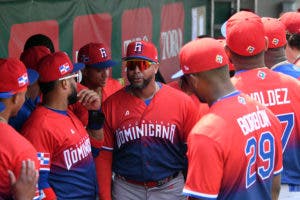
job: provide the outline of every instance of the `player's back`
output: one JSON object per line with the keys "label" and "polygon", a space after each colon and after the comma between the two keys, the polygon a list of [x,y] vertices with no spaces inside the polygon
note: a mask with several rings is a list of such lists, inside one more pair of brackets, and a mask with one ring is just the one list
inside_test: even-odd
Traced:
{"label": "player's back", "polygon": [[219,101],[212,105],[208,114],[202,117],[200,121],[195,125],[188,139],[188,150],[189,168],[187,182],[183,192],[198,198],[242,200],[263,199],[271,199],[271,187],[274,174],[280,173],[282,169],[282,158],[280,136],[280,130],[281,126],[278,120],[270,110],[262,106],[245,95],[241,94]]}
{"label": "player's back", "polygon": [[250,95],[254,99],[266,106],[278,117],[282,124],[282,146],[284,154],[283,156],[284,170],[282,174],[282,183],[300,184],[300,126],[300,82],[297,80],[284,74],[278,73],[266,68],[260,68],[252,70],[237,72],[232,81],[237,89]]}

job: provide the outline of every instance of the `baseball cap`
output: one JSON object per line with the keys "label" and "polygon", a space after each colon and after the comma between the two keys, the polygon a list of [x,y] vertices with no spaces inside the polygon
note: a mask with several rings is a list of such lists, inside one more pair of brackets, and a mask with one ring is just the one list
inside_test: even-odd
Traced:
{"label": "baseball cap", "polygon": [[258,54],[262,52],[265,48],[266,43],[265,42],[265,33],[263,25],[260,17],[252,12],[246,11],[240,11],[229,18],[226,23],[226,44],[231,50],[237,54],[244,56],[253,56]]}
{"label": "baseball cap", "polygon": [[185,74],[189,74],[201,72],[210,70],[228,65],[228,58],[225,52],[224,47],[218,40],[211,38],[201,38],[192,41],[183,46],[180,51],[179,56],[180,62],[180,66],[181,70],[172,76],[173,79],[181,76]]}
{"label": "baseball cap", "polygon": [[39,81],[42,82],[49,82],[57,80],[65,76],[78,71],[84,68],[85,65],[82,63],[78,63],[72,64],[72,63],[69,57],[65,52],[60,51],[47,55],[39,61],[38,66],[39,64],[38,71],[38,72],[40,76]]}
{"label": "baseball cap", "polygon": [[97,68],[105,68],[114,66],[118,63],[111,59],[111,54],[108,48],[102,43],[89,43],[80,48],[80,49],[78,53],[78,62],[81,62],[85,64],[86,65],[91,66]]}
{"label": "baseball cap", "polygon": [[25,64],[26,68],[28,68],[33,69],[37,71],[38,66],[37,64],[40,59],[47,55],[51,53],[49,49],[47,47],[43,46],[34,46],[25,50],[21,53],[20,60]]}
{"label": "baseball cap", "polygon": [[283,14],[279,19],[285,26],[287,32],[292,33],[290,34],[300,33],[300,13],[298,12],[287,12]]}
{"label": "baseball cap", "polygon": [[[19,60],[14,58],[8,58],[6,59],[0,59],[0,77],[1,75],[0,82],[1,80],[0,87],[0,98],[9,98],[15,94],[26,89],[29,84],[28,74],[27,73],[25,65]],[[0,112],[4,110],[5,108],[4,104],[0,102]]]}
{"label": "baseball cap", "polygon": [[130,60],[139,59],[146,60],[152,62],[158,62],[158,55],[156,47],[151,42],[141,41],[135,41],[128,44],[126,55],[126,56],[122,59],[126,61]]}
{"label": "baseball cap", "polygon": [[277,19],[275,18],[265,17],[261,17],[265,31],[266,36],[267,36],[269,41],[268,46],[268,48],[278,48],[283,46],[287,43],[286,38],[285,27],[283,23]]}

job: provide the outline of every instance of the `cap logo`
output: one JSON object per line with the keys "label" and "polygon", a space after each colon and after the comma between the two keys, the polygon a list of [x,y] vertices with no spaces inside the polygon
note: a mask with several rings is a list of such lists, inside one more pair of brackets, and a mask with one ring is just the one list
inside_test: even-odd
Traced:
{"label": "cap logo", "polygon": [[253,53],[255,49],[254,47],[250,46],[248,46],[247,50],[249,53]]}
{"label": "cap logo", "polygon": [[66,63],[62,65],[59,67],[59,70],[62,75],[68,73],[70,71],[70,67],[68,63]]}
{"label": "cap logo", "polygon": [[215,61],[218,63],[222,64],[223,62],[223,56],[219,55],[217,55]]}
{"label": "cap logo", "polygon": [[24,74],[18,78],[18,82],[20,88],[21,87],[27,84],[28,82],[28,76],[26,72],[25,74]]}
{"label": "cap logo", "polygon": [[107,54],[105,48],[101,48],[99,49],[101,54],[102,58],[106,58],[107,56]]}
{"label": "cap logo", "polygon": [[142,46],[143,46],[141,42],[136,42],[135,45],[134,51],[138,53],[141,53],[142,51]]}
{"label": "cap logo", "polygon": [[272,40],[272,45],[273,43],[276,47],[279,43],[279,39],[275,38]]}
{"label": "cap logo", "polygon": [[82,55],[81,57],[81,61],[85,63],[89,62],[89,57],[85,55]]}
{"label": "cap logo", "polygon": [[184,65],[184,69],[185,71],[189,71],[190,69],[188,66]]}

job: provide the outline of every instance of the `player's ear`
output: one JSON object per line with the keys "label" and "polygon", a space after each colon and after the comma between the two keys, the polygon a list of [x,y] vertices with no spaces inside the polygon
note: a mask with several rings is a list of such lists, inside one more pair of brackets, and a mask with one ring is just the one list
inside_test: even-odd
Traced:
{"label": "player's ear", "polygon": [[64,79],[66,80],[61,80],[60,82],[61,86],[63,89],[67,89],[68,88],[68,84],[69,84],[71,83],[67,80],[69,79]]}

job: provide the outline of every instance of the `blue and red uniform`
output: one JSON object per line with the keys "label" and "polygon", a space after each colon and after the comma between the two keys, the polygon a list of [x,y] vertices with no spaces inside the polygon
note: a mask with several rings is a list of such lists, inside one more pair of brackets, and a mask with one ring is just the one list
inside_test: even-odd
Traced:
{"label": "blue and red uniform", "polygon": [[96,199],[97,187],[95,168],[91,151],[91,146],[89,137],[84,127],[78,118],[71,112],[53,110],[40,105],[31,115],[23,127],[22,132],[27,139],[34,145],[38,152],[38,157],[41,164],[39,182],[39,189],[46,194],[46,199],[53,195],[53,190],[58,200],[59,199],[81,199],[92,200]]}
{"label": "blue and red uniform", "polygon": [[[11,170],[15,175],[17,179],[19,178],[22,165],[22,161],[25,161],[29,159],[35,162],[36,169],[39,169],[39,163],[37,157],[37,153],[32,144],[12,128],[12,127],[5,123],[0,123],[0,138],[1,136],[0,145],[0,175],[1,179],[0,184],[0,198],[8,199],[12,199],[11,189],[11,185],[9,177],[7,170]],[[38,192],[34,199],[39,199]]]}
{"label": "blue and red uniform", "polygon": [[252,70],[242,71],[238,71],[232,79],[233,83],[237,89],[249,95],[254,99],[266,106],[278,117],[282,124],[282,134],[283,162],[284,166],[281,183],[300,185],[300,104],[297,102],[300,102],[300,82],[293,78],[284,74],[275,72],[267,68],[257,68]]}
{"label": "blue and red uniform", "polygon": [[248,96],[236,91],[235,93],[227,96],[220,99],[211,106],[208,114],[202,117],[199,121],[193,128],[188,139],[188,150],[187,154],[189,163],[187,180],[183,192],[185,195],[202,199],[224,199],[236,200],[271,199],[271,189],[273,176],[279,174],[282,169],[281,128],[280,122],[270,110],[254,101]]}
{"label": "blue and red uniform", "polygon": [[102,106],[106,119],[104,126],[104,140],[103,149],[99,157],[103,156],[106,151],[113,152],[112,171],[121,176],[127,179],[142,182],[157,181],[168,177],[185,169],[187,162],[185,154],[186,152],[186,141],[189,131],[199,118],[198,110],[192,99],[182,92],[163,84],[158,83],[161,87],[151,100],[145,101],[133,95],[128,87],[123,88],[107,99]]}

